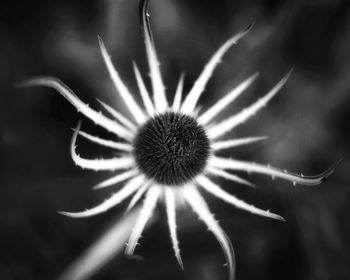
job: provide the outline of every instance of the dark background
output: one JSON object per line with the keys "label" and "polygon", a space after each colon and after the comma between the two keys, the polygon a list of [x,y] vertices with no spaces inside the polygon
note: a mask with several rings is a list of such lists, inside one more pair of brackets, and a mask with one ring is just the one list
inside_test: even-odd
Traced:
{"label": "dark background", "polygon": [[[208,106],[246,77],[257,71],[261,73],[256,83],[225,112],[226,116],[243,108],[264,94],[293,66],[294,72],[286,86],[259,115],[237,129],[231,136],[268,135],[268,141],[230,151],[232,156],[258,162],[266,163],[309,175],[320,173],[342,156],[345,160],[328,181],[317,187],[303,187],[257,175],[245,176],[260,187],[254,190],[221,180],[226,190],[258,206],[282,214],[288,222],[283,223],[242,212],[210,196],[205,196],[212,210],[234,244],[237,261],[237,279],[350,279],[349,167],[350,109],[350,9],[348,0],[293,1],[261,0],[240,1],[178,0],[153,0],[151,4],[152,25],[168,95],[172,97],[180,72],[186,72],[185,90],[188,90],[213,52],[227,39],[253,21],[255,25],[249,34],[230,50],[217,70],[201,100],[203,107]],[[102,215],[88,219],[76,220],[58,215],[58,210],[77,211],[97,204],[111,193],[112,189],[95,192],[90,187],[111,174],[83,171],[74,165],[69,154],[70,130],[81,117],[67,101],[50,89],[15,89],[14,83],[38,75],[51,75],[61,78],[85,101],[98,108],[96,97],[127,113],[114,90],[98,49],[97,34],[102,36],[121,75],[132,90],[137,91],[130,62],[137,61],[145,78],[148,72],[139,21],[138,1],[116,0],[92,1],[18,1],[1,1],[0,8],[0,279],[55,279],[104,232],[115,218],[121,216],[127,204],[123,204]],[[91,279],[226,279],[223,254],[218,243],[188,208],[179,215],[179,235],[185,268],[183,273],[173,257],[163,206],[159,206],[159,219],[146,230],[136,251],[143,259],[129,260],[121,253],[96,274]],[[96,146],[80,140],[79,151],[87,157],[109,154]],[[103,132],[84,118],[84,129],[93,134]]]}

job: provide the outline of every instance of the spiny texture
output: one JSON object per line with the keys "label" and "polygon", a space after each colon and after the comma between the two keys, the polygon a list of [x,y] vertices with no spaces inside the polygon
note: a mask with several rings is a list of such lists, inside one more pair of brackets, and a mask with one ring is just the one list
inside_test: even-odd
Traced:
{"label": "spiny texture", "polygon": [[192,180],[197,175],[202,172],[206,164],[209,154],[210,145],[209,140],[203,128],[199,125],[195,119],[187,115],[171,112],[156,116],[141,127],[135,139],[134,146],[134,155],[138,166],[150,179],[154,179],[158,183],[163,185],[180,186]]}
{"label": "spiny texture", "polygon": [[[97,189],[122,184],[113,195],[98,205],[80,212],[60,212],[65,215],[76,218],[89,217],[102,213],[131,197],[128,210],[132,208],[143,198],[143,207],[132,231],[126,249],[126,254],[133,254],[139,239],[159,200],[163,197],[166,207],[170,236],[175,256],[181,267],[183,267],[176,228],[176,209],[183,205],[180,201],[188,204],[215,236],[222,248],[227,264],[229,278],[234,279],[235,263],[234,252],[230,241],[211,212],[200,191],[204,190],[221,200],[238,208],[261,216],[284,221],[283,217],[249,204],[222,189],[211,177],[216,176],[246,186],[255,186],[235,173],[242,172],[260,174],[289,181],[295,185],[318,185],[331,175],[340,161],[319,175],[313,176],[304,176],[267,165],[219,156],[217,153],[229,148],[235,148],[262,140],[267,137],[248,137],[229,139],[219,139],[257,114],[283,87],[290,76],[290,72],[286,75],[268,92],[255,102],[235,114],[229,116],[223,120],[215,119],[254,82],[258,75],[254,74],[243,81],[212,105],[197,116],[198,108],[197,104],[213,72],[226,52],[231,47],[249,31],[251,25],[224,43],[212,56],[187,95],[183,94],[184,74],[180,77],[171,106],[168,102],[152,37],[148,17],[148,0],[143,0],[141,4],[145,43],[153,93],[149,92],[135,63],[134,68],[136,80],[144,107],[140,106],[115,68],[103,42],[99,39],[102,56],[112,80],[133,119],[129,119],[108,105],[100,101],[101,105],[111,117],[96,111],[81,101],[69,87],[59,80],[51,77],[41,77],[27,81],[24,85],[50,87],[56,90],[72,104],[81,113],[98,125],[119,137],[123,142],[100,138],[80,130],[80,122],[75,130],[71,142],[71,156],[77,166],[98,171],[113,171],[117,173],[94,187]],[[105,159],[90,159],[79,156],[75,149],[78,135],[89,141],[118,151],[117,156]]]}

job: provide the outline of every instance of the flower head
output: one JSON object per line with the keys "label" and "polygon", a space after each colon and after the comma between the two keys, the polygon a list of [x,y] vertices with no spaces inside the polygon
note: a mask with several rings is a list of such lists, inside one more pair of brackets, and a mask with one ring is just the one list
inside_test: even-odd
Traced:
{"label": "flower head", "polygon": [[[31,79],[23,84],[27,86],[47,86],[55,89],[83,114],[97,125],[115,134],[117,140],[103,139],[82,131],[80,122],[74,132],[71,143],[71,155],[74,162],[80,167],[98,171],[115,170],[116,175],[98,184],[96,190],[121,183],[122,187],[109,198],[97,206],[82,212],[59,212],[65,215],[76,218],[88,217],[105,212],[131,196],[129,210],[143,198],[143,205],[137,221],[131,233],[125,252],[129,255],[133,254],[139,238],[159,199],[164,197],[172,245],[178,262],[183,268],[176,228],[176,210],[179,199],[184,199],[213,233],[221,245],[227,261],[230,278],[234,277],[234,254],[230,240],[214,218],[201,194],[203,189],[220,199],[239,208],[255,214],[279,220],[285,220],[281,216],[248,204],[222,189],[211,177],[217,176],[244,185],[253,186],[250,182],[238,176],[235,172],[248,172],[262,174],[287,180],[294,184],[311,185],[320,184],[335,170],[336,164],[318,176],[305,176],[295,174],[273,167],[220,156],[216,153],[223,150],[260,141],[266,137],[248,137],[222,140],[221,137],[252,117],[269,102],[284,85],[288,79],[290,72],[286,75],[267,93],[257,101],[241,111],[223,120],[214,119],[254,82],[258,75],[254,74],[243,81],[209,108],[198,114],[197,105],[213,72],[226,52],[251,29],[251,25],[227,41],[215,52],[190,90],[183,98],[183,90],[184,76],[181,74],[172,103],[168,103],[151,32],[148,17],[148,0],[143,0],[142,5],[142,20],[144,28],[144,36],[152,86],[152,97],[145,85],[137,66],[133,65],[137,83],[143,102],[143,108],[138,104],[116,70],[101,38],[99,40],[102,56],[114,84],[129,111],[133,119],[129,119],[100,100],[101,105],[111,117],[96,111],[79,99],[71,89],[59,80],[51,77],[42,77]],[[88,159],[79,156],[76,151],[76,143],[78,136],[100,145],[119,151],[119,156],[107,159]]]}

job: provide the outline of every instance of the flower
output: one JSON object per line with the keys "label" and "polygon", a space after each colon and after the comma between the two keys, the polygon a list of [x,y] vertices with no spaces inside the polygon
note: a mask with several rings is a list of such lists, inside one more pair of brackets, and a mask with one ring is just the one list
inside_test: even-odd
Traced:
{"label": "flower", "polygon": [[[230,278],[234,277],[234,254],[230,240],[214,218],[199,190],[203,189],[222,200],[239,208],[258,215],[284,221],[283,217],[248,204],[225,191],[209,177],[216,176],[244,185],[253,186],[250,182],[229,171],[243,171],[262,174],[280,178],[296,184],[309,185],[317,185],[324,181],[336,168],[337,163],[321,174],[314,176],[297,175],[274,167],[223,157],[216,154],[220,151],[262,140],[266,137],[249,137],[224,140],[219,139],[224,135],[253,116],[269,102],[285,84],[291,72],[286,75],[263,97],[238,113],[216,123],[214,119],[218,115],[256,80],[258,74],[253,74],[202,113],[198,113],[197,104],[214,70],[230,47],[247,34],[252,25],[225,42],[213,55],[187,95],[182,99],[184,78],[181,74],[172,104],[167,100],[148,19],[148,0],[144,0],[142,17],[147,57],[150,69],[153,98],[151,98],[136,64],[133,65],[137,83],[143,102],[144,110],[136,101],[114,67],[102,40],[99,36],[100,49],[109,73],[116,88],[133,118],[131,121],[108,105],[100,101],[101,105],[113,118],[108,117],[94,110],[78,98],[71,89],[58,79],[50,77],[38,77],[25,82],[23,86],[44,86],[54,88],[84,115],[98,125],[116,135],[119,140],[107,140],[89,134],[80,130],[81,126],[80,121],[74,132],[71,143],[71,155],[75,164],[83,168],[99,171],[119,171],[116,175],[98,184],[95,188],[99,189],[122,183],[123,187],[102,203],[93,208],[80,212],[59,212],[64,215],[75,218],[89,217],[106,211],[132,196],[128,209],[132,208],[144,197],[143,206],[131,234],[125,250],[126,254],[132,255],[142,232],[158,201],[163,197],[165,202],[171,240],[178,263],[183,268],[176,228],[176,209],[182,199],[193,209],[213,233],[222,247],[227,261]],[[79,156],[76,151],[76,142],[79,135],[96,144],[118,150],[119,156],[107,159],[88,159]]]}

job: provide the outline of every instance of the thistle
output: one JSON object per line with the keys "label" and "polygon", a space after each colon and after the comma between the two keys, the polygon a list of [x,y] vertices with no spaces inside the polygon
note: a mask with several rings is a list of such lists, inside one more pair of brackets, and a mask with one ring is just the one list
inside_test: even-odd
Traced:
{"label": "thistle", "polygon": [[[339,161],[321,174],[314,176],[305,176],[292,173],[270,166],[220,156],[218,153],[231,148],[250,144],[265,139],[265,137],[248,137],[223,140],[221,137],[245,122],[256,114],[280,91],[289,78],[291,71],[284,76],[274,87],[257,101],[239,112],[222,120],[214,119],[246,90],[258,77],[257,72],[246,79],[202,113],[198,113],[198,102],[213,72],[226,52],[251,30],[251,25],[224,43],[214,54],[206,65],[191,89],[187,94],[183,94],[184,75],[181,75],[171,105],[167,99],[153,40],[148,15],[149,0],[142,0],[142,20],[147,58],[149,66],[152,90],[147,89],[137,65],[133,64],[137,84],[143,103],[143,108],[138,104],[116,70],[101,38],[99,40],[102,56],[115,87],[130,112],[132,119],[128,119],[109,105],[99,101],[109,117],[96,111],[80,100],[74,92],[60,80],[50,77],[39,77],[26,81],[22,86],[43,86],[53,88],[64,97],[81,113],[98,125],[115,135],[117,139],[104,139],[81,130],[80,121],[74,132],[71,143],[71,156],[77,166],[98,171],[116,171],[114,176],[98,184],[94,189],[99,189],[121,184],[121,188],[102,203],[90,209],[80,212],[59,212],[73,218],[82,218],[102,214],[131,196],[128,211],[143,199],[143,205],[126,246],[125,252],[128,256],[133,254],[139,239],[158,202],[162,197],[165,204],[172,246],[179,265],[183,268],[176,228],[176,209],[182,205],[178,201],[185,201],[206,225],[220,243],[226,259],[230,280],[234,277],[235,264],[233,248],[229,239],[211,212],[201,193],[204,190],[225,202],[254,214],[283,221],[283,217],[268,210],[262,210],[239,199],[221,188],[212,178],[219,177],[242,185],[253,186],[251,182],[240,177],[235,173],[242,172],[262,174],[303,185],[318,185],[327,179],[339,163]],[[119,156],[106,159],[90,159],[81,157],[76,151],[76,143],[78,136],[102,146],[117,150]]]}

